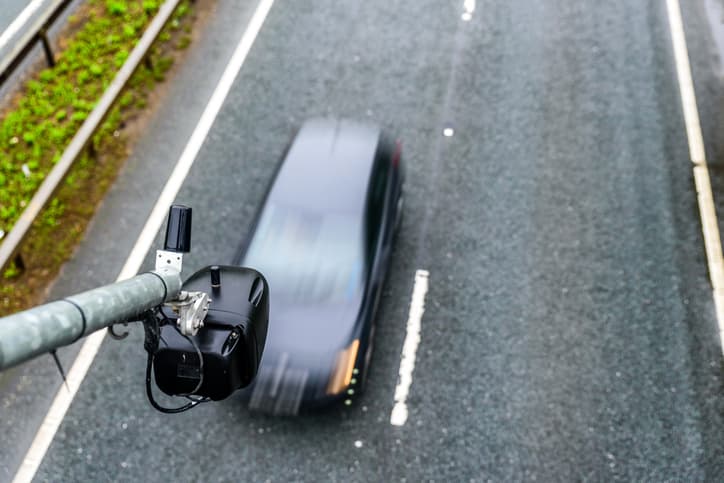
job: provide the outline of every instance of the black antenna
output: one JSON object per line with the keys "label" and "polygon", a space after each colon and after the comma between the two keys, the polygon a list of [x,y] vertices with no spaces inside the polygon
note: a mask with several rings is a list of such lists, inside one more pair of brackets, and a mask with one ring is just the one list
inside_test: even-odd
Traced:
{"label": "black antenna", "polygon": [[191,231],[192,209],[186,206],[175,204],[170,207],[169,212],[164,245],[164,250],[179,253],[189,253],[191,244]]}
{"label": "black antenna", "polygon": [[70,392],[70,388],[67,382],[65,372],[60,361],[58,357],[57,352],[54,348],[50,353],[54,359],[54,360],[63,380],[65,386],[68,391],[69,392]]}

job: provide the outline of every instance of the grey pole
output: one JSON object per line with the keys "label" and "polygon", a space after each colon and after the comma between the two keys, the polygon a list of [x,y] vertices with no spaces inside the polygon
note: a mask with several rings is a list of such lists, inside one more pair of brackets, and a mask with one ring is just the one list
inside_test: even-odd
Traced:
{"label": "grey pole", "polygon": [[130,279],[118,282],[8,316],[0,319],[0,371],[9,368],[59,347],[71,344],[82,337],[116,323],[132,320],[147,310],[165,302],[177,298],[182,286],[180,272],[170,268],[163,268],[155,271],[138,275]]}

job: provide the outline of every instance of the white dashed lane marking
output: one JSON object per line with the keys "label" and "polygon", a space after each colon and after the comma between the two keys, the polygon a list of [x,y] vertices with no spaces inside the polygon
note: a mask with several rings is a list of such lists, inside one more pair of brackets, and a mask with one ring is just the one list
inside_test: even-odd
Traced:
{"label": "white dashed lane marking", "polygon": [[394,406],[391,413],[390,424],[397,426],[403,426],[409,417],[406,402],[412,382],[412,378],[416,360],[416,354],[421,338],[421,322],[425,307],[425,298],[428,290],[429,278],[429,272],[425,270],[417,270],[415,278],[407,325],[407,332],[402,351],[397,385],[394,396]]}

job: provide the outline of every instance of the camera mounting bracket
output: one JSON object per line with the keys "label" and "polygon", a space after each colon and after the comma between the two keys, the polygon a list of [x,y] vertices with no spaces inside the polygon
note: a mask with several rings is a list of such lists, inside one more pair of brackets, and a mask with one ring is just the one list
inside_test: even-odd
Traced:
{"label": "camera mounting bracket", "polygon": [[206,292],[193,292],[181,291],[177,299],[167,302],[165,306],[170,307],[174,312],[178,314],[177,325],[181,333],[187,336],[192,336],[197,334],[199,330],[204,324],[204,320],[208,312],[211,300]]}

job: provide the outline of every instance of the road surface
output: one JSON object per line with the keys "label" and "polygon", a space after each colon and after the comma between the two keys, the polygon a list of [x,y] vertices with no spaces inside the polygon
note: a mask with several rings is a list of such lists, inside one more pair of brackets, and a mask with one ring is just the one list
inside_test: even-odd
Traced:
{"label": "road surface", "polygon": [[[724,476],[724,407],[721,354],[664,1],[471,2],[422,0],[349,2],[276,0],[176,199],[195,208],[193,251],[185,261],[186,269],[230,260],[255,211],[290,133],[303,119],[313,116],[344,116],[381,123],[401,137],[407,170],[405,217],[378,318],[377,338],[366,394],[351,407],[298,419],[276,419],[247,412],[236,397],[177,416],[160,415],[146,402],[143,385],[145,359],[140,328],[122,343],[107,339],[37,471],[37,481],[246,481],[721,480]],[[162,185],[179,156],[257,3],[220,1],[207,26],[97,218],[85,242],[53,291],[55,297],[115,280]],[[17,443],[0,448],[0,479],[13,475],[59,382],[48,358],[18,371],[4,398],[2,427]],[[705,7],[696,0],[682,4],[696,86],[703,89],[702,123],[707,137],[718,117],[706,99],[716,99],[722,88],[711,63],[719,62]],[[406,425],[392,426],[390,419],[414,278],[419,269],[430,273]],[[706,146],[715,172],[720,164],[716,136]]]}

